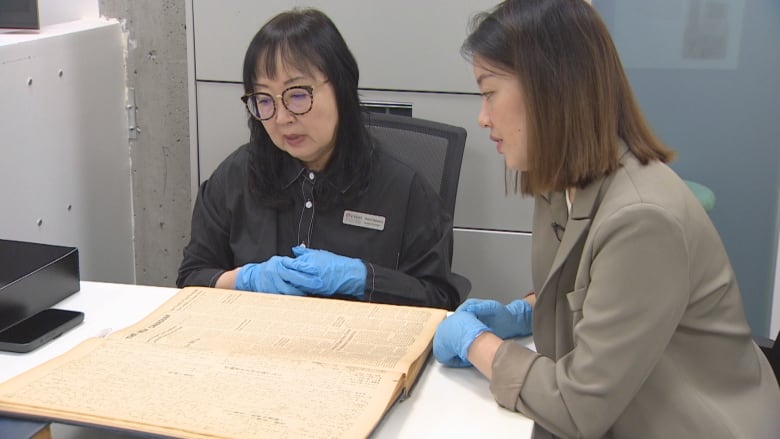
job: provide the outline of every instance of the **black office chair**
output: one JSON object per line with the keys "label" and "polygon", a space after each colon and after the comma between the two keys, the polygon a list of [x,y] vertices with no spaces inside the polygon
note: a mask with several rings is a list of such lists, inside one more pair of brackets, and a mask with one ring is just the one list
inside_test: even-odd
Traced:
{"label": "black office chair", "polygon": [[754,336],[754,339],[766,356],[773,370],[779,385],[780,383],[780,341],[780,331],[778,331],[777,337],[773,340],[764,337]]}
{"label": "black office chair", "polygon": [[432,187],[438,191],[447,211],[454,217],[455,204],[467,132],[464,128],[412,117],[378,113],[367,113],[367,127],[381,147],[390,154],[413,167],[428,180]]}

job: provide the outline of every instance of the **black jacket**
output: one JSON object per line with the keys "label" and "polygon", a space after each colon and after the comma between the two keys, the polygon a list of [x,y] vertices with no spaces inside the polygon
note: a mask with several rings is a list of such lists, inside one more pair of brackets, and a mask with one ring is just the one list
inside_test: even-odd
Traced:
{"label": "black jacket", "polygon": [[[374,150],[369,186],[357,197],[347,201],[342,207],[323,209],[314,197],[317,185],[334,184],[338,190],[346,190],[351,183],[349,177],[332,180],[307,170],[294,158],[287,156],[281,172],[287,182],[283,189],[294,199],[294,206],[277,210],[264,206],[251,197],[247,183],[249,144],[238,149],[222,162],[210,178],[201,185],[193,213],[191,241],[185,248],[177,282],[178,287],[193,285],[213,286],[222,273],[248,263],[263,262],[275,255],[292,256],[291,248],[303,242],[309,247],[361,259],[366,263],[367,273],[365,297],[373,302],[438,307],[452,310],[466,298],[470,288],[468,280],[450,271],[452,252],[452,218],[443,210],[439,197],[426,181],[409,166],[378,150]],[[355,220],[347,211],[370,215],[368,221]],[[377,230],[383,222],[383,230]]]}

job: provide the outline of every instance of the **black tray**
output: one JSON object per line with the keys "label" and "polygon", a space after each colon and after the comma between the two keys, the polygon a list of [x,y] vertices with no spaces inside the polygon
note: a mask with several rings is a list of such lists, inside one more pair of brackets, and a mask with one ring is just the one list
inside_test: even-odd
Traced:
{"label": "black tray", "polygon": [[57,303],[80,290],[80,279],[78,253],[78,248],[0,239],[0,331]]}

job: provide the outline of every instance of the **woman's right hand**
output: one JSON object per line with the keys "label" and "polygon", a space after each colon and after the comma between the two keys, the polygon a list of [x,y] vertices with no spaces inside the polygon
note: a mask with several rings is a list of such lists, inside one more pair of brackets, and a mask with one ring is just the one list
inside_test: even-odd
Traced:
{"label": "woman's right hand", "polygon": [[292,258],[280,256],[273,256],[268,261],[261,263],[253,263],[247,264],[240,268],[237,273],[234,288],[239,290],[301,296],[305,295],[304,291],[293,285],[290,280],[295,278],[298,274],[288,269],[283,265],[283,261],[288,260],[292,260]]}

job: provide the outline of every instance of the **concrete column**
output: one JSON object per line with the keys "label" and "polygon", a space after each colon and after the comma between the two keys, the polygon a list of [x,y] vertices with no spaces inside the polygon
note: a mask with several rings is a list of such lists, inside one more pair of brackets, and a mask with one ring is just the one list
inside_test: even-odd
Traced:
{"label": "concrete column", "polygon": [[128,90],[135,90],[136,120],[139,129],[129,143],[132,166],[132,177],[135,259],[137,283],[145,285],[174,286],[183,248],[189,239],[191,213],[189,119],[188,111],[185,0],[99,0],[100,15],[122,21],[127,43],[126,69]]}

